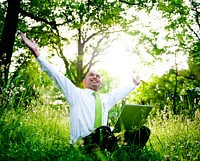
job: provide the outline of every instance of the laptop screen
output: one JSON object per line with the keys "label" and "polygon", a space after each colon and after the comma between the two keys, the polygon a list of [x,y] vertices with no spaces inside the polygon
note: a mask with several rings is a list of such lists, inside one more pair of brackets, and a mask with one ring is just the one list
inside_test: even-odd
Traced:
{"label": "laptop screen", "polygon": [[121,113],[114,127],[114,131],[113,132],[129,131],[133,131],[141,127],[142,127],[146,120],[149,114],[152,109],[152,106],[148,105],[139,105],[131,104],[127,104],[125,105],[124,105]]}

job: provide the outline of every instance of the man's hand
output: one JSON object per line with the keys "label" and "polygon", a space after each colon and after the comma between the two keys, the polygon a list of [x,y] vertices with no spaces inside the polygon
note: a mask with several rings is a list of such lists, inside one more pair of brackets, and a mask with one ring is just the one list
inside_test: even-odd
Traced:
{"label": "man's hand", "polygon": [[133,82],[136,86],[140,84],[140,80],[139,76],[134,77],[136,78],[132,78],[133,80]]}
{"label": "man's hand", "polygon": [[26,45],[33,53],[36,58],[40,55],[38,51],[38,47],[36,43],[32,40],[32,41],[27,38],[24,33],[21,32],[19,33],[23,41]]}

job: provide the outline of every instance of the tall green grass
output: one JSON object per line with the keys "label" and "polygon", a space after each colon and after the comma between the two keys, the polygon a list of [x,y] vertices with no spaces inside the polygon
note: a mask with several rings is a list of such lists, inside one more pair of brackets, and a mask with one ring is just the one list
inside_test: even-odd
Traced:
{"label": "tall green grass", "polygon": [[151,133],[152,131],[152,136],[149,143],[154,149],[156,151],[161,155],[169,158],[172,160],[189,161],[196,160],[200,160],[200,119],[198,115],[193,118],[192,120],[188,118],[188,117],[184,115],[178,116],[174,116],[170,113],[162,112],[163,113],[158,113],[156,117],[151,119],[150,123]]}
{"label": "tall green grass", "polygon": [[1,144],[0,149],[0,159],[5,160],[25,160],[28,158],[35,160],[55,158],[60,155],[60,152],[62,152],[65,146],[65,150],[69,145],[68,143],[69,139],[69,121],[65,115],[63,110],[56,110],[51,108],[45,107],[34,109],[31,111],[17,111],[13,110],[5,111],[1,117],[1,123],[0,121],[1,127],[0,140]]}
{"label": "tall green grass", "polygon": [[152,133],[149,141],[143,151],[139,152],[136,151],[134,146],[130,147],[123,147],[111,153],[106,151],[98,151],[88,154],[84,152],[84,148],[80,149],[73,148],[69,144],[69,122],[68,115],[64,109],[56,109],[49,107],[42,106],[28,111],[22,110],[4,110],[0,119],[0,160],[32,160],[56,160],[60,161],[67,160],[86,160],[84,161],[93,160],[103,160],[107,161],[114,160],[149,160],[153,161],[158,160],[162,161],[168,158],[171,160],[180,160],[184,161],[189,160],[200,160],[200,152],[199,118],[194,118],[193,121],[182,116],[173,116],[167,113],[160,113],[148,120],[147,126],[149,126]]}

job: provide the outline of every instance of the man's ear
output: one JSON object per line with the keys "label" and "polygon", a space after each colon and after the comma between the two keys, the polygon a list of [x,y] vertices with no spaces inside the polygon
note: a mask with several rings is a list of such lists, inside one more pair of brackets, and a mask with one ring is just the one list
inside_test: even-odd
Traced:
{"label": "man's ear", "polygon": [[101,81],[99,89],[100,88],[102,87],[102,82]]}

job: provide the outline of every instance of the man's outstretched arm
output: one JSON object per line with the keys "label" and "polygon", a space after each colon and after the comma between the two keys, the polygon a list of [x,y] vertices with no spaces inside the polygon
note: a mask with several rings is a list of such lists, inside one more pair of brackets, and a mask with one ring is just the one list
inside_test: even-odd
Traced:
{"label": "man's outstretched arm", "polygon": [[38,50],[38,48],[37,44],[33,41],[29,40],[25,35],[25,34],[21,32],[19,33],[23,41],[26,45],[32,52],[35,57],[37,58],[40,54]]}
{"label": "man's outstretched arm", "polygon": [[27,46],[32,52],[33,54],[37,59],[37,61],[40,65],[43,71],[54,81],[56,85],[61,88],[68,102],[71,106],[77,101],[75,96],[78,95],[73,93],[76,93],[78,91],[76,86],[68,79],[61,73],[51,64],[47,61],[43,55],[39,53],[37,44],[33,41],[30,40],[21,32],[19,33],[22,39]]}

